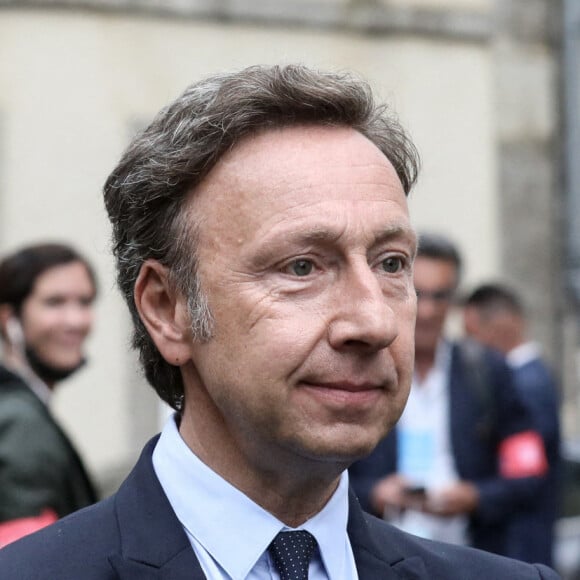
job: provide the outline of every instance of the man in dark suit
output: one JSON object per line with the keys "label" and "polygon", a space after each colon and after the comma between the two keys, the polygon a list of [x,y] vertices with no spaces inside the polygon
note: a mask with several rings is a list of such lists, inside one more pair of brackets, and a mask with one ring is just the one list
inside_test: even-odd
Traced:
{"label": "man in dark suit", "polygon": [[105,201],[113,224],[119,281],[135,319],[135,338],[148,380],[175,410],[159,438],[149,444],[131,475],[116,495],[0,552],[0,578],[10,580],[253,578],[367,580],[382,578],[556,578],[548,568],[518,563],[482,553],[419,540],[364,514],[348,489],[347,466],[370,451],[399,418],[407,397],[412,371],[415,298],[411,274],[416,245],[405,198],[416,177],[416,151],[398,124],[375,103],[367,86],[347,75],[321,74],[302,67],[256,67],[198,82],[176,100],[133,142],[105,185]]}
{"label": "man in dark suit", "polygon": [[554,523],[558,512],[560,465],[560,433],[558,389],[554,375],[542,358],[539,346],[528,339],[526,315],[522,301],[515,291],[503,284],[489,283],[476,287],[465,300],[464,311],[464,321],[466,333],[482,343],[503,353],[512,371],[515,385],[522,399],[530,411],[536,428],[541,435],[545,446],[549,465],[548,477],[532,504],[514,518],[508,531],[508,541],[511,555],[521,560],[542,562],[551,565],[552,559]]}
{"label": "man in dark suit", "polygon": [[544,479],[545,457],[541,443],[523,404],[514,387],[510,373],[502,357],[471,342],[455,343],[444,339],[444,327],[459,279],[461,268],[460,256],[455,246],[443,236],[427,234],[420,237],[414,275],[418,302],[415,348],[415,373],[408,403],[396,428],[381,442],[370,456],[354,464],[350,470],[352,483],[364,508],[377,515],[386,517],[401,527],[421,535],[460,544],[464,544],[506,555],[510,554],[505,532],[515,514],[533,505]]}

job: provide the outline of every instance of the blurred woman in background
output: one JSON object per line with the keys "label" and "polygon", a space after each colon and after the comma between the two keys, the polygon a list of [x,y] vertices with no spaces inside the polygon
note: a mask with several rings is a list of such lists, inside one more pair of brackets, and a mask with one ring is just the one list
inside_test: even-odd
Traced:
{"label": "blurred woman in background", "polygon": [[93,304],[96,293],[96,280],[90,264],[72,248],[64,244],[49,243],[28,246],[8,256],[0,262],[0,338],[2,345],[2,360],[0,366],[0,546],[49,524],[61,517],[96,501],[96,493],[80,458],[69,439],[57,423],[49,410],[49,403],[56,385],[77,371],[85,362],[83,347],[93,323]]}

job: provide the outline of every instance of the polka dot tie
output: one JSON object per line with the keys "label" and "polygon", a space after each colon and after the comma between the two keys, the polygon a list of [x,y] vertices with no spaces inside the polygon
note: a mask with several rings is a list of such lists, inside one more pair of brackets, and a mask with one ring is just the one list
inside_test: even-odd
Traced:
{"label": "polka dot tie", "polygon": [[317,545],[316,539],[308,531],[302,530],[288,532],[279,532],[269,546],[269,551],[271,555],[282,580],[308,580],[308,569],[311,558]]}

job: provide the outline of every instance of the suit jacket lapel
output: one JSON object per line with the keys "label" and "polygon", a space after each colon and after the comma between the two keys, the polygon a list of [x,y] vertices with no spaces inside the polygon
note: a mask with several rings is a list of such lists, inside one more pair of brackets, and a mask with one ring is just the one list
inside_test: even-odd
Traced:
{"label": "suit jacket lapel", "polygon": [[108,559],[118,576],[119,580],[207,580],[201,569],[190,547],[189,554],[183,552],[176,558],[165,564],[160,568],[152,567],[146,563],[129,560],[115,555]]}
{"label": "suit jacket lapel", "polygon": [[349,497],[349,517],[347,529],[356,564],[359,580],[427,580],[428,576],[422,558],[415,556],[407,556],[400,552],[395,545],[395,538],[390,539],[388,531],[383,533],[383,537],[379,539],[371,534],[363,512],[352,490]]}
{"label": "suit jacket lapel", "polygon": [[154,471],[152,463],[152,454],[157,438],[147,444],[137,464],[116,495],[115,503],[122,544],[122,553],[111,557],[109,561],[118,574],[120,580],[206,580],[188,539],[168,500],[163,491]]}

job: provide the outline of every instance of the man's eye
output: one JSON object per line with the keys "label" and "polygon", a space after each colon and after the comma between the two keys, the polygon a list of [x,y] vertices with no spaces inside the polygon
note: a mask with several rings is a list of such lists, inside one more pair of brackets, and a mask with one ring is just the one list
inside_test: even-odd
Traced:
{"label": "man's eye", "polygon": [[397,273],[402,269],[403,265],[403,260],[399,257],[388,257],[382,261],[382,267],[385,272],[390,273]]}
{"label": "man's eye", "polygon": [[304,259],[300,259],[295,261],[290,264],[289,269],[292,273],[296,275],[301,277],[309,275],[313,269],[313,265],[312,261]]}

